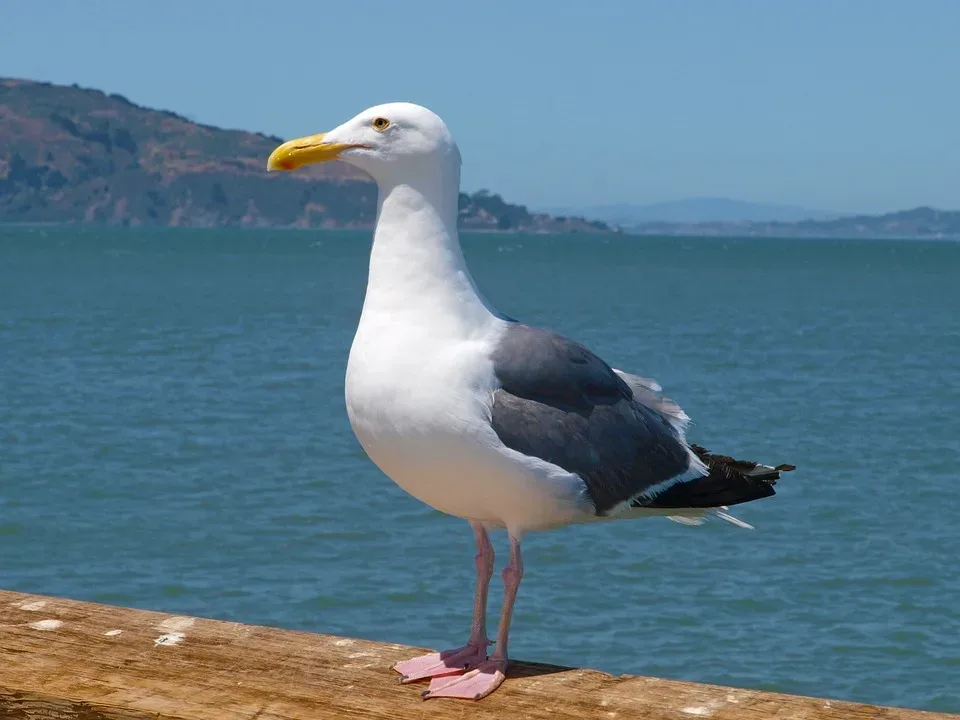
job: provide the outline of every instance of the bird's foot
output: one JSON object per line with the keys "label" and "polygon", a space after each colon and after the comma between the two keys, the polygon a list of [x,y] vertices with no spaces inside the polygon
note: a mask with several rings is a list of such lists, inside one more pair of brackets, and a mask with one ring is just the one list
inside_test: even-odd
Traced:
{"label": "bird's foot", "polygon": [[422,695],[424,699],[439,698],[455,698],[473,700],[480,700],[495,691],[504,681],[507,664],[508,660],[495,658],[483,662],[465,674],[457,677],[437,677],[431,681],[429,688]]}
{"label": "bird's foot", "polygon": [[486,645],[491,644],[487,641],[479,644],[470,643],[464,647],[440,652],[428,654],[397,663],[393,669],[401,674],[400,683],[408,683],[427,678],[445,677],[464,672],[478,666],[487,660]]}

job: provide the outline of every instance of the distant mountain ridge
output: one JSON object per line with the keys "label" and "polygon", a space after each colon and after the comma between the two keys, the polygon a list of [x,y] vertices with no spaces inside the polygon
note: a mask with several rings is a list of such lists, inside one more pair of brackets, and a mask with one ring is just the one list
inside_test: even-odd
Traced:
{"label": "distant mountain ridge", "polygon": [[[120,95],[72,86],[0,78],[0,222],[31,223],[88,223],[112,225],[302,227],[359,228],[372,226],[376,210],[376,188],[368,176],[345,163],[330,163],[287,174],[266,174],[265,159],[282,139],[259,133],[222,129],[194,122],[173,112],[142,107]],[[752,203],[722,198],[698,198],[644,206],[606,205],[579,211],[531,212],[527,207],[507,202],[499,195],[484,190],[458,198],[462,228],[490,231],[563,232],[610,232],[620,228],[634,234],[832,237],[960,237],[960,212],[923,207],[877,215],[839,217],[794,206]]]}
{"label": "distant mountain ridge", "polygon": [[685,223],[651,222],[629,228],[627,232],[642,235],[730,236],[836,238],[960,238],[960,211],[949,211],[928,207],[919,207],[878,215],[860,215],[823,220],[804,220],[797,222],[741,222]]}
{"label": "distant mountain ridge", "polygon": [[[292,174],[266,174],[266,158],[282,139],[258,133],[222,129],[197,123],[173,112],[142,107],[119,95],[73,86],[0,78],[0,222],[41,223],[91,223],[112,225],[310,227],[355,228],[372,226],[376,212],[376,186],[368,176],[345,163],[335,162],[307,168]],[[604,222],[534,213],[487,191],[460,195],[460,224],[463,228],[493,231],[573,232],[611,232]]]}
{"label": "distant mountain ridge", "polygon": [[617,203],[572,209],[551,208],[544,210],[553,214],[572,213],[618,226],[627,227],[651,223],[756,222],[796,222],[809,219],[821,220],[836,217],[837,214],[803,208],[798,206],[750,202],[720,197],[697,197],[650,204]]}
{"label": "distant mountain ridge", "polygon": [[721,198],[695,198],[687,200],[642,206],[624,204],[585,208],[580,211],[585,217],[598,219],[619,227],[629,234],[649,235],[792,237],[905,238],[960,238],[960,211],[951,211],[927,207],[921,207],[876,215],[841,215],[809,210],[796,206],[752,203]]}

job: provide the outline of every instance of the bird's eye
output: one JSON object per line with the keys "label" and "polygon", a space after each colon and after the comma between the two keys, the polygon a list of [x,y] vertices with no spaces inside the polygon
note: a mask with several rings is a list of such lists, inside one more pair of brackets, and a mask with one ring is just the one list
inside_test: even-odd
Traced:
{"label": "bird's eye", "polygon": [[382,132],[386,130],[390,126],[390,122],[387,118],[383,117],[378,117],[373,120],[373,126],[377,131]]}

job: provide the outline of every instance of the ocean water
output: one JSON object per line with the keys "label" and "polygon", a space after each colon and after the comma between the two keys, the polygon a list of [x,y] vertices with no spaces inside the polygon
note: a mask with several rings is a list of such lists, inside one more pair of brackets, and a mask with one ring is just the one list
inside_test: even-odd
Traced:
{"label": "ocean water", "polygon": [[[799,466],[780,483],[778,496],[736,510],[756,531],[715,523],[693,529],[658,519],[571,528],[529,536],[510,648],[516,658],[960,713],[960,244],[947,242],[673,239],[575,236],[467,235],[464,252],[485,295],[506,313],[583,340],[615,366],[656,378],[696,421],[690,438],[718,452]],[[365,233],[0,228],[0,588],[434,647],[460,645],[468,632],[473,588],[472,535],[465,522],[432,511],[400,491],[367,460],[349,430],[343,403],[344,366],[363,295],[369,238]],[[491,624],[499,611],[499,582],[492,589]],[[494,538],[503,565],[504,538]]]}

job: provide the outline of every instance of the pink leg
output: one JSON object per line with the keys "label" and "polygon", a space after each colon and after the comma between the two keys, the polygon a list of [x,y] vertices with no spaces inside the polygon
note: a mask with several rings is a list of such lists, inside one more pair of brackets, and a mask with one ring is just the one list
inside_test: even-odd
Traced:
{"label": "pink leg", "polygon": [[426,678],[453,675],[477,666],[487,660],[486,648],[490,643],[486,633],[486,615],[489,586],[494,567],[494,550],[488,534],[480,523],[471,523],[475,536],[477,547],[477,553],[475,560],[477,579],[471,633],[467,645],[461,648],[429,654],[397,663],[393,668],[401,674],[401,683],[407,683]]}
{"label": "pink leg", "polygon": [[428,690],[423,694],[425,698],[445,697],[478,700],[488,695],[498,688],[504,680],[508,661],[508,638],[516,596],[523,572],[523,565],[519,538],[511,536],[510,561],[502,573],[504,585],[504,600],[499,627],[495,652],[488,660],[480,663],[468,672],[458,677],[437,677],[432,681]]}

